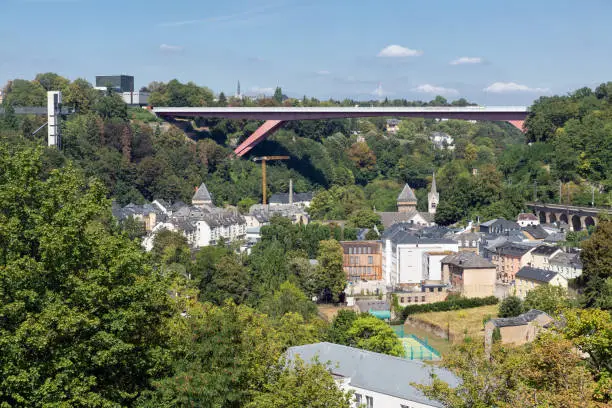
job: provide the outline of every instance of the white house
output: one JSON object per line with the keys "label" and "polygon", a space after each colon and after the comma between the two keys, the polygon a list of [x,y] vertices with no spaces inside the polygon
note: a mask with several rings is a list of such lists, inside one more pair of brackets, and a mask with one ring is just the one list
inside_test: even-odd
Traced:
{"label": "white house", "polygon": [[383,234],[383,266],[383,277],[387,286],[392,287],[402,284],[417,284],[429,279],[432,272],[437,277],[436,269],[430,263],[429,253],[440,253],[448,251],[458,252],[458,242],[449,239],[418,236],[418,232],[411,231],[399,224],[393,228]]}
{"label": "white house", "polygon": [[448,370],[424,364],[422,361],[405,359],[346,346],[324,342],[292,347],[287,350],[287,357],[289,362],[295,361],[298,357],[306,363],[312,362],[315,358],[320,362],[329,363],[329,370],[336,380],[337,386],[346,391],[353,391],[353,406],[371,408],[438,408],[443,406],[440,402],[430,399],[412,385],[413,383],[426,385],[431,383],[431,374],[434,373],[437,377],[455,387],[459,385],[459,379]]}
{"label": "white house", "polygon": [[521,227],[525,227],[531,225],[538,225],[541,223],[540,222],[539,218],[535,215],[531,213],[520,213],[517,218],[517,222]]}

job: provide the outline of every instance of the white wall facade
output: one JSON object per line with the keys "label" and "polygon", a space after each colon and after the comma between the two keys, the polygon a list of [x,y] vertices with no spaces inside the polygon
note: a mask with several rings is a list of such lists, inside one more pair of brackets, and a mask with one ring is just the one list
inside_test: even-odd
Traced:
{"label": "white wall facade", "polygon": [[388,240],[385,243],[383,252],[385,256],[384,264],[385,268],[384,274],[387,284],[391,286],[406,283],[419,283],[423,280],[427,280],[429,271],[424,266],[423,257],[426,252],[458,251],[458,243],[404,244],[400,244],[396,246],[395,251],[391,250],[392,243]]}
{"label": "white wall facade", "polygon": [[[366,397],[372,398],[373,408],[402,408],[402,406],[410,408],[429,408],[436,407],[433,405],[425,404],[380,393],[355,387],[351,385],[346,381],[339,381],[339,387],[346,391],[353,391],[353,407],[358,408],[364,407],[369,408],[366,402],[367,398]],[[357,395],[361,395],[361,405],[357,401]]]}

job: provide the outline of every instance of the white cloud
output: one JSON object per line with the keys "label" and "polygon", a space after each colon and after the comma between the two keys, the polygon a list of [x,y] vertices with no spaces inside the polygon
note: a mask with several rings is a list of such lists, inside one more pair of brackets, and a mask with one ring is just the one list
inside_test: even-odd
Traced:
{"label": "white cloud", "polygon": [[410,49],[399,45],[389,45],[381,50],[378,55],[380,57],[406,57],[421,56],[423,53],[423,51]]}
{"label": "white cloud", "polygon": [[440,95],[455,95],[459,93],[456,89],[451,88],[447,88],[439,86],[435,86],[430,84],[423,84],[413,89],[413,91],[423,93],[433,94]]}
{"label": "white cloud", "polygon": [[483,59],[480,57],[461,57],[459,58],[454,60],[449,63],[452,65],[473,64],[479,64],[483,62]]}
{"label": "white cloud", "polygon": [[161,51],[166,52],[179,52],[183,51],[184,47],[175,45],[161,44],[159,48],[160,48]]}
{"label": "white cloud", "polygon": [[549,92],[549,88],[531,88],[526,85],[519,84],[514,82],[496,82],[483,89],[486,92],[498,93],[513,92]]}
{"label": "white cloud", "polygon": [[273,95],[275,91],[275,88],[269,87],[260,87],[256,86],[251,88],[250,87],[250,92],[257,95],[267,95],[265,96]]}
{"label": "white cloud", "polygon": [[330,73],[330,71],[326,70],[320,70],[315,73],[318,75],[329,75]]}

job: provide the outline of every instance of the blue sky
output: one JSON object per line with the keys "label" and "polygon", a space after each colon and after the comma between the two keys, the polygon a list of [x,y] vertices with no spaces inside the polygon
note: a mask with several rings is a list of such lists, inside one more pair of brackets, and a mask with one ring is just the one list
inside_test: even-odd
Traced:
{"label": "blue sky", "polygon": [[216,92],[235,93],[237,79],[241,81],[243,93],[268,93],[279,85],[287,95],[364,99],[385,97],[430,100],[437,94],[453,99],[464,97],[482,104],[529,104],[540,95],[565,93],[582,86],[593,86],[612,79],[612,1],[608,0],[306,0],[121,0],[0,0],[0,84],[12,78],[33,78],[37,72],[53,71],[73,79],[81,76],[93,83],[95,75],[121,73],[134,75],[138,87],[155,80],[165,81],[175,78],[208,86]]}

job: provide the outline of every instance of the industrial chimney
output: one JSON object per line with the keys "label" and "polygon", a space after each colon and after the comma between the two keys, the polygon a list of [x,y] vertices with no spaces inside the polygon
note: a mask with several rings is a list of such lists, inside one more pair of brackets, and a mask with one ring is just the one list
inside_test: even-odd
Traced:
{"label": "industrial chimney", "polygon": [[292,179],[290,179],[289,182],[289,204],[292,205],[293,203],[293,186]]}

